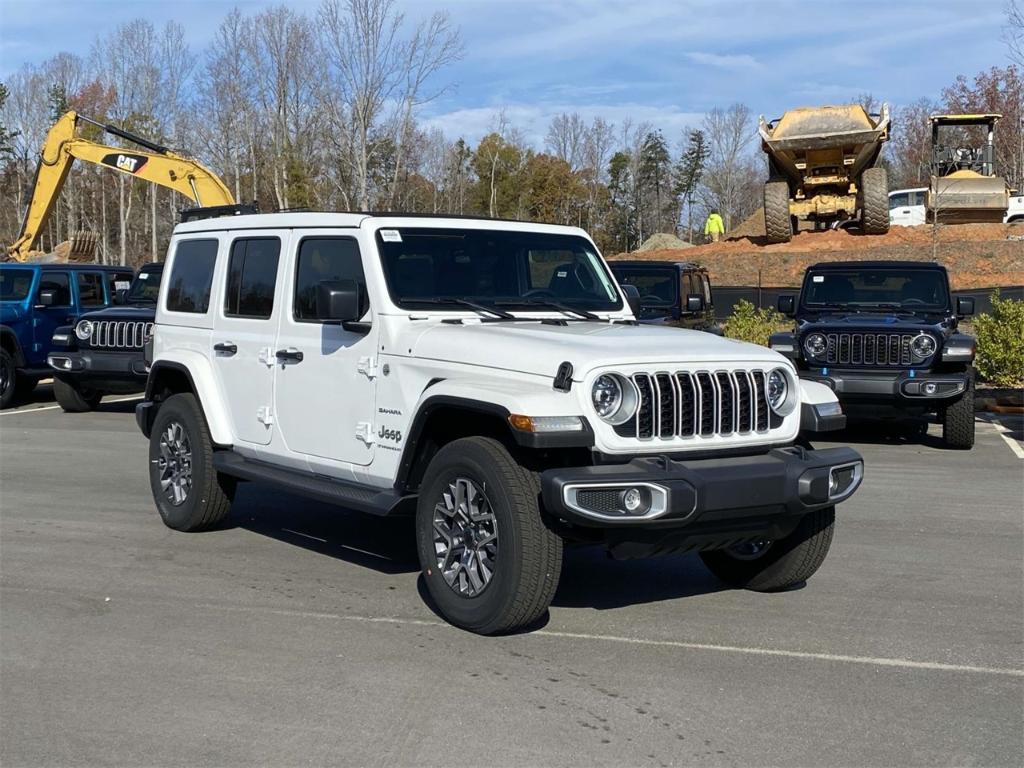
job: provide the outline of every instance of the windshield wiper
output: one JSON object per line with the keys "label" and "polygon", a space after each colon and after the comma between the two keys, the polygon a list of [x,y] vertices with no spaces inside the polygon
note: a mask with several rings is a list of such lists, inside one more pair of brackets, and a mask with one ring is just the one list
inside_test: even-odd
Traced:
{"label": "windshield wiper", "polygon": [[571,306],[560,302],[544,299],[521,299],[517,300],[496,302],[497,306],[522,306],[538,308],[548,308],[576,315],[584,320],[599,321],[603,320],[599,316],[589,311]]}
{"label": "windshield wiper", "polygon": [[504,320],[513,320],[517,318],[512,314],[503,310],[490,306],[474,302],[468,299],[452,297],[408,298],[403,296],[398,302],[418,303],[440,305],[449,305],[465,307],[480,312],[487,313]]}

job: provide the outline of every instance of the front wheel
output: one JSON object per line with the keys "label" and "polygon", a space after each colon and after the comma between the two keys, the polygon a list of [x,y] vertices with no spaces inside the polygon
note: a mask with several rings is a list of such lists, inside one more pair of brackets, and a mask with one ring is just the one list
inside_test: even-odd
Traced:
{"label": "front wheel", "polygon": [[53,384],[53,389],[56,400],[64,412],[73,413],[79,413],[92,411],[98,406],[102,398],[102,394],[86,386],[74,384],[55,376]]}
{"label": "front wheel", "polygon": [[530,625],[546,612],[561,576],[562,540],[544,525],[539,506],[540,487],[537,475],[518,464],[500,442],[489,438],[475,437],[456,440],[443,447],[432,460],[425,475],[429,479],[420,490],[416,520],[418,553],[427,589],[443,617],[454,625],[481,634],[507,633]]}
{"label": "front wheel", "polygon": [[194,395],[190,393],[172,395],[159,408],[150,434],[149,461],[151,488],[156,505],[163,521],[170,528],[182,531],[196,531],[214,527],[229,514],[235,487],[235,480],[218,472],[213,465],[213,446],[204,416]]}
{"label": "front wheel", "polygon": [[943,441],[947,448],[966,450],[973,447],[975,440],[974,394],[973,370],[968,374],[968,383],[964,394],[954,403],[945,407],[941,413]]}
{"label": "front wheel", "polygon": [[700,553],[702,560],[714,575],[731,586],[759,591],[779,591],[798,585],[812,576],[825,560],[833,537],[835,510],[834,506],[806,514],[792,533],[778,541],[760,540],[748,542],[725,549]]}

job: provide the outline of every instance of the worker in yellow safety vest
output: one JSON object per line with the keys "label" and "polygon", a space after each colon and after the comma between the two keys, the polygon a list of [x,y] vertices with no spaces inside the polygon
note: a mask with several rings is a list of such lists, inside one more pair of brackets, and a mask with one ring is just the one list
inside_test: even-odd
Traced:
{"label": "worker in yellow safety vest", "polygon": [[719,242],[724,234],[724,223],[722,218],[716,210],[712,210],[708,216],[705,224],[704,233],[707,240],[711,242]]}

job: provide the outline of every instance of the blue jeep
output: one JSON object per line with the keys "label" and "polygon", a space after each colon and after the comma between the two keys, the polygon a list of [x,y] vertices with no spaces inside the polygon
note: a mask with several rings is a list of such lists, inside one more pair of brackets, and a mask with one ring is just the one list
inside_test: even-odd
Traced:
{"label": "blue jeep", "polygon": [[40,379],[53,374],[47,363],[54,332],[58,327],[75,323],[82,313],[114,304],[119,289],[127,288],[134,275],[130,268],[84,264],[0,263],[0,408],[7,408],[19,397],[28,396]]}

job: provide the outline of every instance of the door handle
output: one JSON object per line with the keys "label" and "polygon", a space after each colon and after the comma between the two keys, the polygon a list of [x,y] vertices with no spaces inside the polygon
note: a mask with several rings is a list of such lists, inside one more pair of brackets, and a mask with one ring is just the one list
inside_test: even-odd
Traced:
{"label": "door handle", "polygon": [[303,353],[299,350],[290,346],[289,348],[277,350],[275,354],[278,361],[283,363],[287,362],[300,363],[303,359]]}
{"label": "door handle", "polygon": [[231,356],[237,353],[237,345],[231,342],[222,342],[214,345],[215,352],[222,353],[226,356]]}

